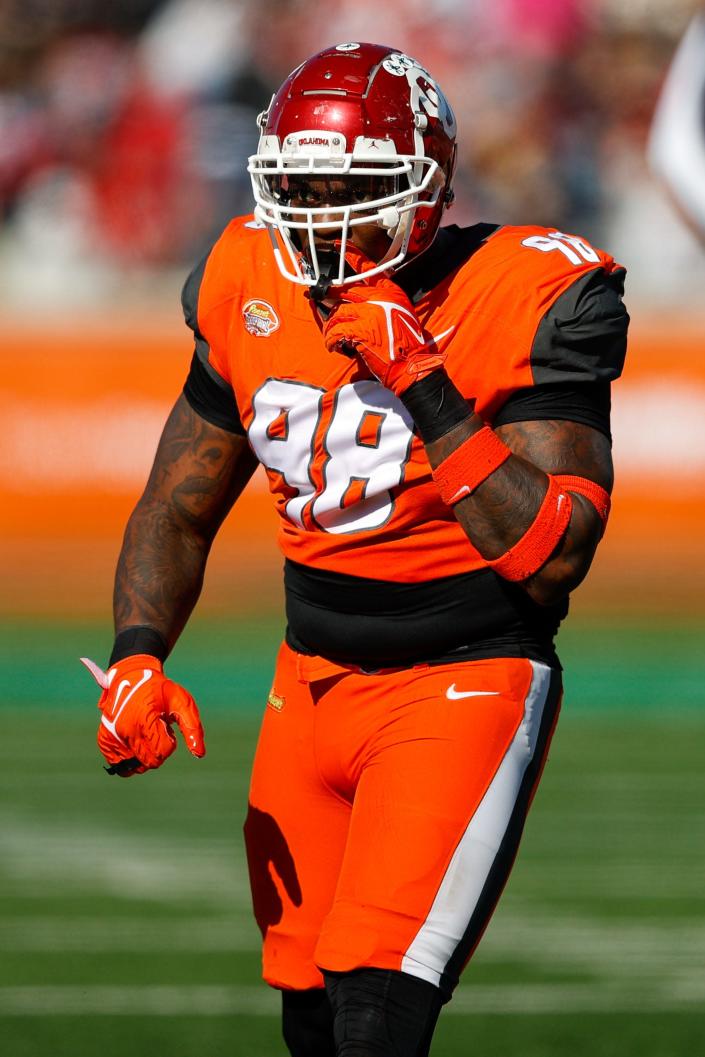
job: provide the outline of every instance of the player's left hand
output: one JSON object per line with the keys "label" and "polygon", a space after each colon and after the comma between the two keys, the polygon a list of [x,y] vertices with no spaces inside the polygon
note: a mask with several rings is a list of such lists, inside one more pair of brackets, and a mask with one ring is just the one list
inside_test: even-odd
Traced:
{"label": "player's left hand", "polygon": [[204,734],[195,700],[185,689],[164,675],[161,661],[152,656],[141,654],[127,657],[117,662],[106,672],[88,658],[80,658],[103,691],[97,706],[102,713],[97,737],[98,747],[109,765],[108,773],[127,777],[160,767],[176,749],[177,743],[171,724],[178,724],[191,755],[201,758],[205,753]]}
{"label": "player's left hand", "polygon": [[349,247],[345,258],[360,276],[360,282],[329,292],[329,296],[336,294],[336,302],[323,328],[323,338],[328,350],[349,354],[353,350],[387,389],[399,396],[414,382],[424,377],[442,364],[445,358],[431,338],[427,340],[410,300],[400,287],[382,273],[365,280],[364,272],[375,265],[357,251]]}

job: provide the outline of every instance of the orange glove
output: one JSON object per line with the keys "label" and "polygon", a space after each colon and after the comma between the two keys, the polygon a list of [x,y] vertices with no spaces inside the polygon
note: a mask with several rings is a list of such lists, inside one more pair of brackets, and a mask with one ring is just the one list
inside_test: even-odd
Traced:
{"label": "orange glove", "polygon": [[338,301],[323,327],[324,342],[329,351],[356,352],[382,384],[399,396],[414,382],[424,377],[444,363],[445,355],[440,353],[433,339],[426,340],[421,325],[407,296],[402,289],[381,273],[365,282],[364,271],[375,265],[357,251],[349,249],[345,258],[356,271],[361,273],[360,283],[330,290],[328,296],[337,296]]}
{"label": "orange glove", "polygon": [[179,726],[189,751],[198,758],[205,756],[204,734],[195,700],[185,689],[164,676],[161,661],[152,656],[141,654],[124,658],[113,665],[107,673],[88,658],[80,658],[103,691],[98,706],[102,713],[97,739],[99,749],[109,764],[108,773],[126,777],[159,767],[176,750],[177,742],[170,724],[175,723]]}

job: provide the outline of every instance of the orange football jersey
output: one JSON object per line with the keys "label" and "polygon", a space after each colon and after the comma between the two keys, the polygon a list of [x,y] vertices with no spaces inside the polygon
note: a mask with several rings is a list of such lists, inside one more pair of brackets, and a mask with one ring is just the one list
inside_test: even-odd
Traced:
{"label": "orange football jersey", "polygon": [[[190,322],[197,334],[199,355],[232,391],[251,445],[265,469],[280,518],[279,543],[285,556],[305,566],[351,575],[413,583],[480,569],[486,565],[438,494],[422,444],[404,404],[372,377],[359,360],[327,351],[322,340],[320,320],[305,288],[283,278],[276,265],[268,232],[250,216],[233,219],[205,261]],[[446,355],[445,370],[488,423],[512,394],[545,380],[597,378],[593,364],[574,353],[562,363],[560,347],[552,348],[550,362],[538,365],[533,342],[540,324],[555,302],[579,280],[594,271],[609,275],[621,269],[610,256],[576,236],[537,227],[501,227],[414,305],[425,332]],[[598,372],[600,378],[616,377],[620,366]]]}

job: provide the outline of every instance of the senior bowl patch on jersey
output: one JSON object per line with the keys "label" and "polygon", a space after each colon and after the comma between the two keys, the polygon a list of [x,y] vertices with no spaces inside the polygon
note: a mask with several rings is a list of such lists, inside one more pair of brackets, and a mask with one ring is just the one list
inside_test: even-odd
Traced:
{"label": "senior bowl patch on jersey", "polygon": [[243,317],[246,330],[255,336],[262,337],[268,337],[279,328],[280,324],[279,318],[275,310],[268,302],[258,299],[251,299],[243,307]]}

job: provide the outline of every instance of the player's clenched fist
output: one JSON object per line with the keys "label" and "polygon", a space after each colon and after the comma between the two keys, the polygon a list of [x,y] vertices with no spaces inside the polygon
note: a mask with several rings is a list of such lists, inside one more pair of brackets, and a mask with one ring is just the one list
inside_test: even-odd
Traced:
{"label": "player's clenched fist", "polygon": [[383,275],[376,275],[368,280],[364,279],[365,264],[370,267],[370,263],[350,249],[345,258],[361,273],[361,281],[335,292],[339,298],[323,328],[324,341],[329,351],[348,352],[354,350],[383,385],[399,396],[413,383],[441,365],[445,357],[440,353],[432,339],[427,339],[410,301],[402,289]]}
{"label": "player's clenched fist", "polygon": [[108,773],[127,777],[158,767],[175,751],[177,744],[171,725],[177,723],[190,753],[199,758],[205,755],[204,733],[195,701],[183,687],[164,676],[161,661],[152,656],[141,654],[121,659],[106,672],[88,658],[81,658],[103,691],[98,706],[102,714],[97,737],[98,746],[109,765]]}

